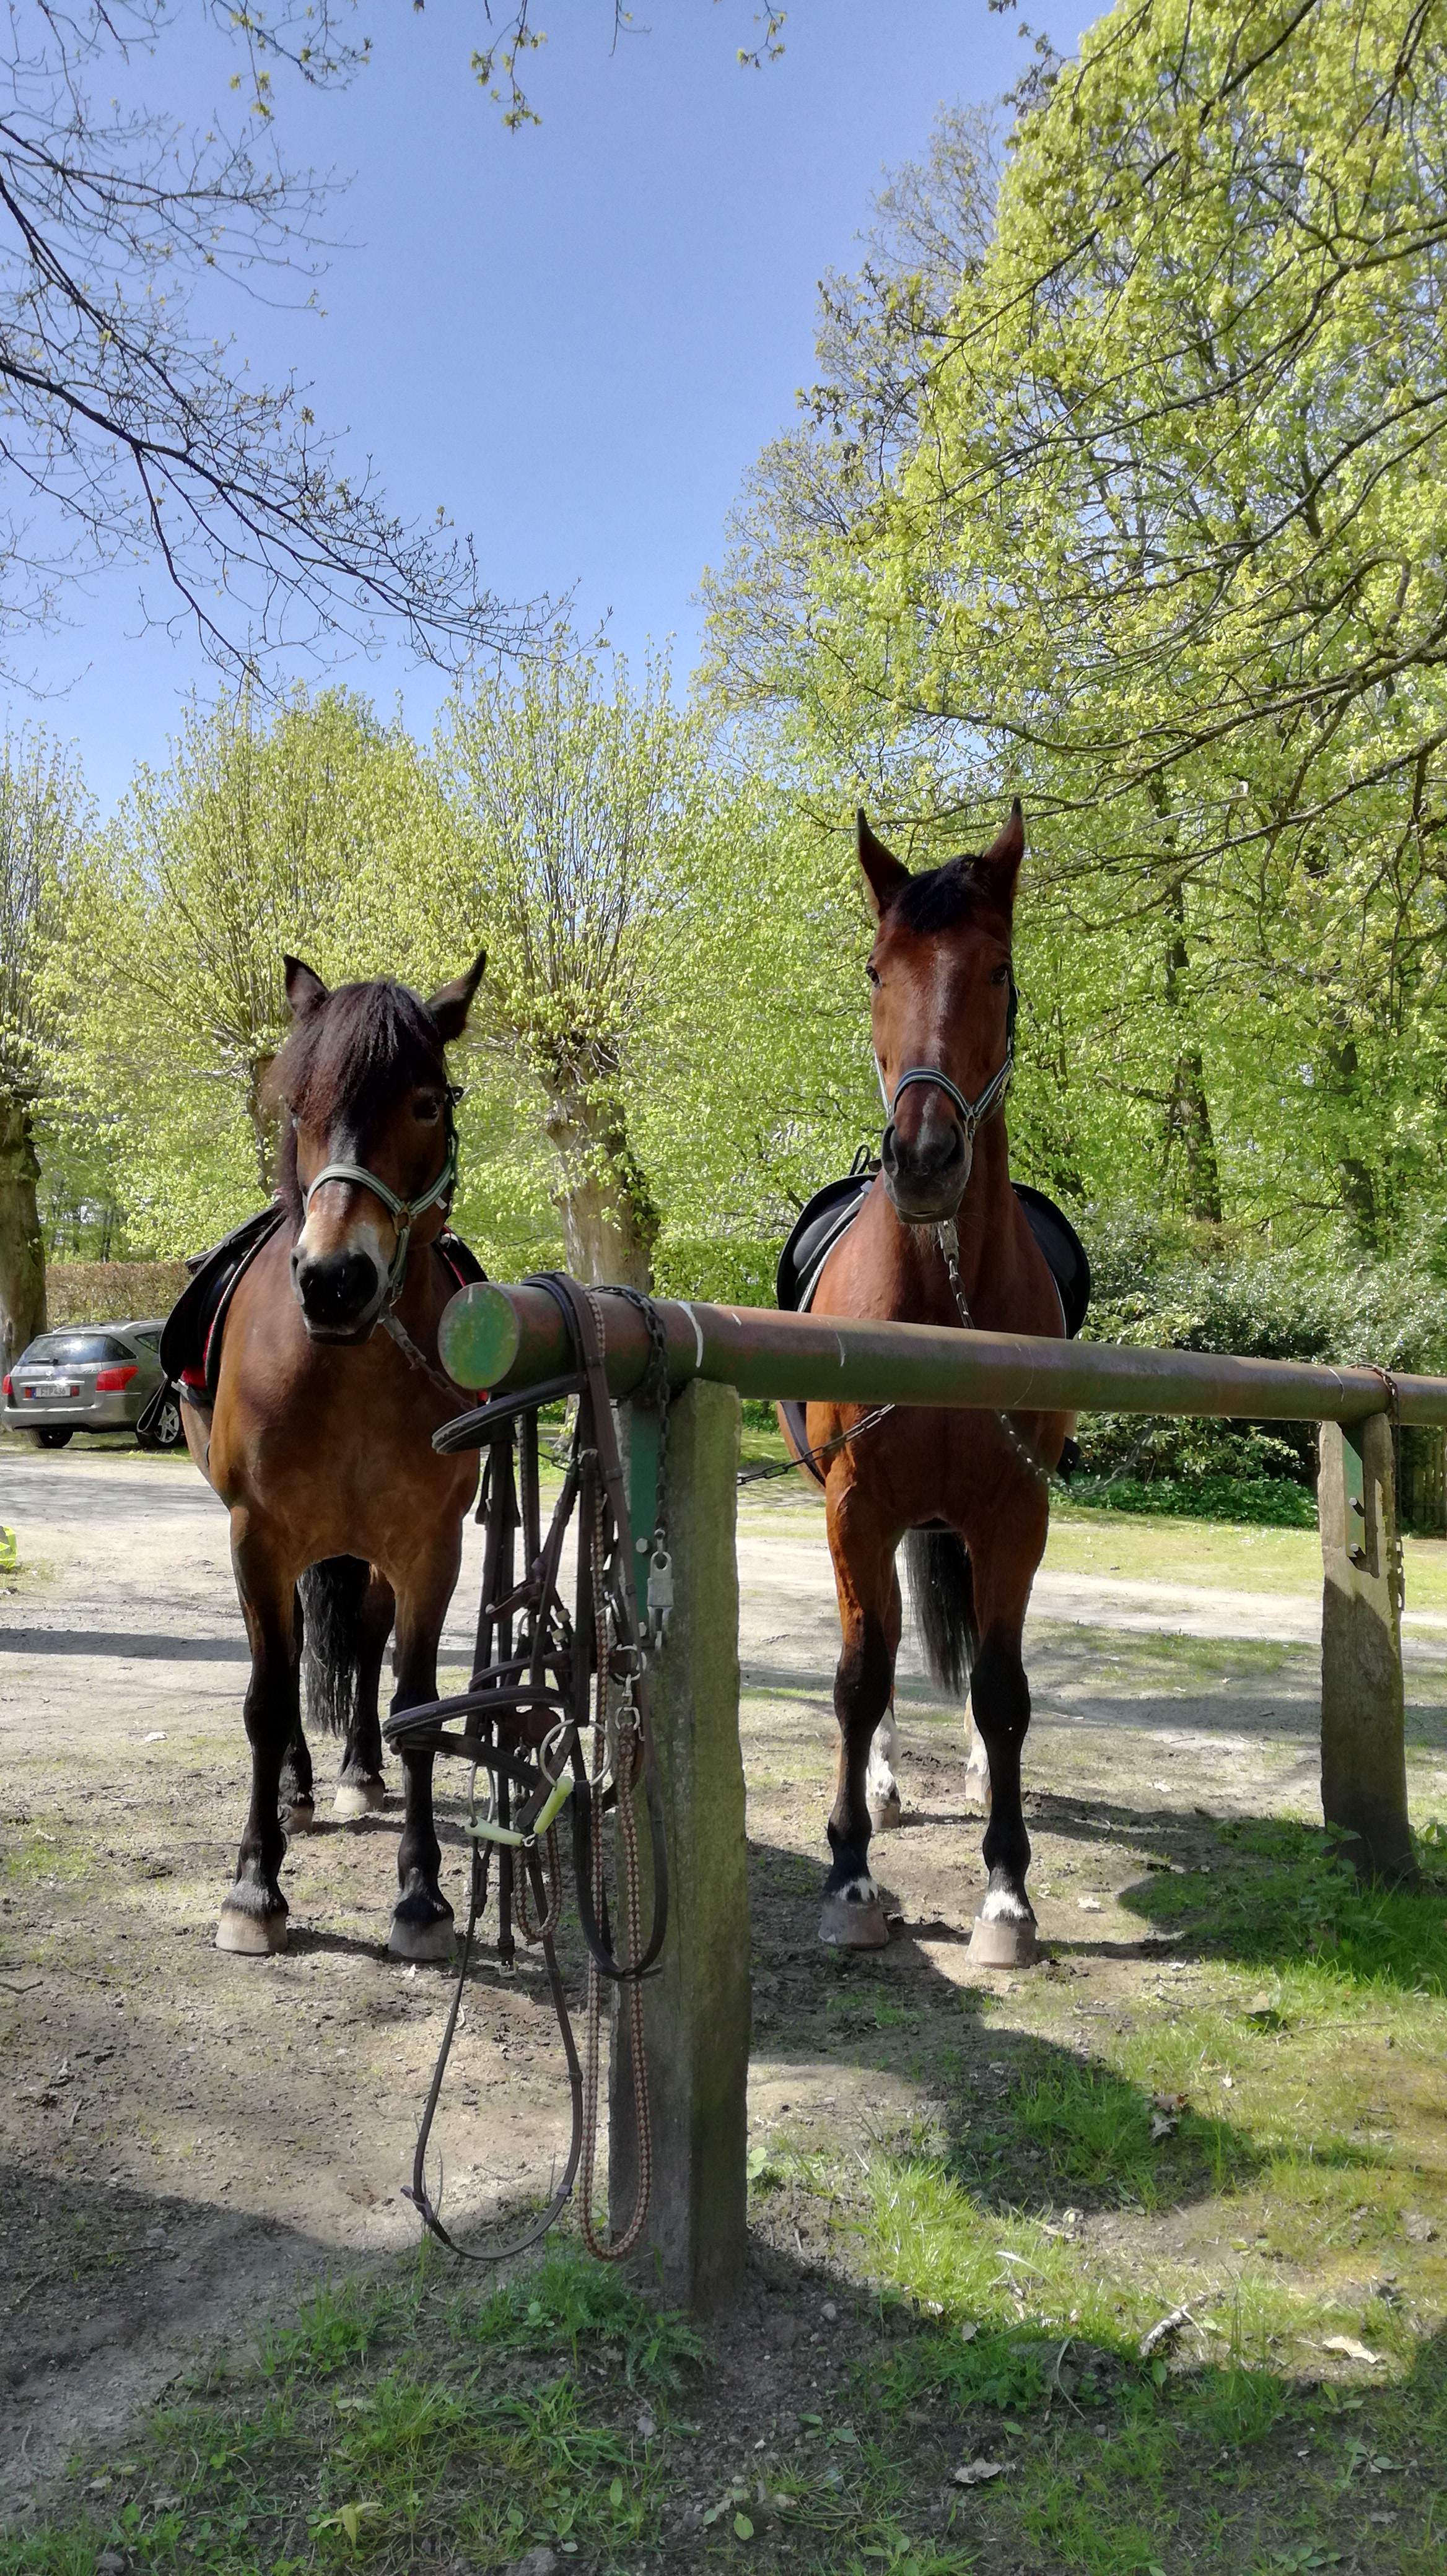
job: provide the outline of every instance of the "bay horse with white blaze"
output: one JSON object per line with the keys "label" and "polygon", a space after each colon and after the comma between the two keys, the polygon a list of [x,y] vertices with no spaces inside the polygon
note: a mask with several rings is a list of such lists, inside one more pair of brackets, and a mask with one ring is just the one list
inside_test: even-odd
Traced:
{"label": "bay horse with white blaze", "polygon": [[[890,1710],[902,1618],[895,1552],[904,1541],[930,1669],[952,1691],[969,1681],[975,1725],[988,1755],[993,1807],[984,1837],[983,1956],[1005,1964],[1033,1957],[1034,1918],[1025,1882],[1031,1852],[1021,1804],[1021,1753],[1031,1710],[1020,1645],[1027,1602],[1048,1534],[1048,1470],[1057,1465],[1072,1423],[1066,1415],[898,1407],[860,1429],[863,1407],[821,1402],[807,1407],[808,1443],[818,1451],[839,1440],[823,1471],[843,1644],[833,1692],[841,1739],[821,1937],[846,1947],[882,1947],[888,1935],[870,1864],[869,1769],[873,1739]],[[856,1218],[825,1261],[811,1303],[815,1314],[1055,1336],[1065,1329],[1058,1289],[1011,1186],[1003,1104],[1013,1062],[1012,919],[1025,835],[1019,803],[989,851],[912,875],[858,818],[858,858],[877,928],[868,962],[874,1045],[887,1112],[879,1173]]]}
{"label": "bay horse with white blaze", "polygon": [[[460,1404],[437,1362],[437,1322],[458,1282],[435,1252],[456,1178],[456,1136],[444,1048],[462,1035],[484,959],[426,1003],[395,982],[326,987],[305,963],[285,961],[293,1028],[268,1077],[269,1096],[286,1116],[279,1169],[282,1219],[240,1277],[227,1312],[213,1409],[188,1401],[183,1410],[190,1453],[230,1510],[233,1565],[253,1659],[244,1715],[252,1756],[251,1805],[216,1939],[223,1950],[262,1955],[285,1948],[287,1905],[277,1879],[288,1835],[313,1823],[312,1766],[301,1723],[299,1669],[304,1627],[310,1710],[346,1733],[336,1812],[353,1818],[383,1804],[378,1692],[383,1655],[395,1620],[395,1709],[435,1699],[438,1640],[460,1563],[461,1523],[476,1487],[476,1455],[437,1456],[430,1435]],[[408,1959],[450,1956],[454,1916],[440,1889],[429,1753],[407,1752],[397,1904],[387,1946]]]}

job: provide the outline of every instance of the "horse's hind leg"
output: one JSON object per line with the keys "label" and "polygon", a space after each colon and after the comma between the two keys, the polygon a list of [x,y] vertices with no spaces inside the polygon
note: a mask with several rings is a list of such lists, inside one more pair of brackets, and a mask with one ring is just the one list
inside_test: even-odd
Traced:
{"label": "horse's hind leg", "polygon": [[373,1567],[358,1621],[356,1685],[352,1718],[345,1739],[333,1811],[338,1820],[352,1820],[380,1809],[385,1801],[379,1710],[380,1674],[395,1614],[395,1597],[390,1583]]}
{"label": "horse's hind leg", "polygon": [[284,1757],[299,1726],[299,1683],[293,1575],[278,1570],[254,1535],[246,1534],[232,1544],[237,1582],[252,1652],[252,1674],[245,1701],[245,1721],[252,1754],[251,1799],[238,1859],[236,1879],[223,1904],[217,1935],[219,1949],[245,1955],[265,1955],[285,1949],[287,1908],[277,1877],[287,1842],[279,1819],[279,1795]]}
{"label": "horse's hind leg", "polygon": [[[403,1751],[405,1817],[398,1853],[399,1895],[388,1936],[389,1952],[410,1959],[449,1959],[453,1953],[455,1929],[452,1908],[440,1891],[439,1876],[441,1853],[432,1816],[432,1753]],[[417,1592],[399,1592],[397,1608],[397,1685],[392,1704],[394,1712],[435,1699],[437,1646],[460,1555],[460,1529],[449,1558],[445,1538],[438,1540],[438,1558],[420,1573]]]}
{"label": "horse's hind leg", "polygon": [[[313,1830],[315,1821],[314,1777],[311,1758],[298,1705],[297,1719],[283,1756],[278,1795],[280,1818],[284,1833],[289,1837]],[[294,1598],[293,1630],[295,1655],[300,1659],[303,1637],[300,1598]]]}
{"label": "horse's hind leg", "polygon": [[833,1695],[841,1735],[837,1790],[827,1829],[833,1862],[824,1890],[820,1937],[833,1946],[873,1949],[887,1944],[888,1932],[869,1864],[871,1818],[867,1784],[873,1740],[890,1704],[900,1620],[899,1592],[894,1573],[894,1537],[882,1534],[863,1504],[857,1487],[829,1495],[829,1526],[843,1641]]}

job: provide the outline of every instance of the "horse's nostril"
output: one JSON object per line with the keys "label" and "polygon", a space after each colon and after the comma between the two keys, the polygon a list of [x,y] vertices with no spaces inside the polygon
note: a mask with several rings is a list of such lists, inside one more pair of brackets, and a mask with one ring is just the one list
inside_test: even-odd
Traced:
{"label": "horse's nostril", "polygon": [[378,1283],[376,1265],[366,1254],[345,1252],[295,1261],[295,1279],[304,1312],[309,1322],[326,1325],[345,1325],[358,1319],[375,1297]]}

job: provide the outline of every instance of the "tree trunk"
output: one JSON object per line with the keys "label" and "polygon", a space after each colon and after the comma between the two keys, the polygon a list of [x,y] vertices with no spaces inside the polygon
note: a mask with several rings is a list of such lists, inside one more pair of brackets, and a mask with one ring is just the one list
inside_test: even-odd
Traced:
{"label": "tree trunk", "polygon": [[275,1051],[269,1051],[252,1060],[248,1084],[247,1111],[253,1134],[259,1185],[263,1197],[269,1198],[274,1192],[280,1119],[278,1108],[263,1097],[264,1086],[275,1060]]}
{"label": "tree trunk", "polygon": [[[1220,1224],[1222,1216],[1219,1169],[1206,1091],[1204,1063],[1199,1046],[1188,1043],[1177,1056],[1166,1114],[1165,1159],[1178,1147],[1184,1158],[1188,1211],[1194,1218]],[[1167,948],[1165,994],[1171,1009],[1184,1011],[1188,1007],[1184,988],[1190,962],[1185,933],[1184,899],[1177,879],[1171,906],[1175,926]]]}
{"label": "tree trunk", "polygon": [[652,1286],[651,1253],[660,1225],[643,1177],[629,1146],[622,1116],[616,1104],[576,1087],[552,1092],[543,1124],[562,1161],[564,1181],[555,1201],[562,1215],[569,1272],[590,1284],[628,1285],[646,1293]]}
{"label": "tree trunk", "polygon": [[35,1190],[40,1176],[28,1109],[12,1094],[0,1092],[0,1362],[6,1370],[46,1324],[45,1258]]}

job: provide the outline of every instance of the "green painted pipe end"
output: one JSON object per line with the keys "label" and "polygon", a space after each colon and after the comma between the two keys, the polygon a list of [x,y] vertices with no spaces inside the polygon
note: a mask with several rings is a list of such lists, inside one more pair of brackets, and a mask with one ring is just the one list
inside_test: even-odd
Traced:
{"label": "green painted pipe end", "polygon": [[503,1383],[518,1357],[521,1331],[511,1302],[501,1289],[487,1282],[464,1287],[447,1303],[438,1328],[439,1357],[448,1375],[460,1386],[479,1391],[490,1390]]}

